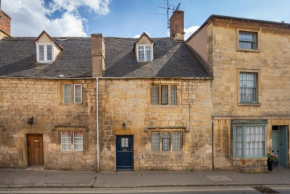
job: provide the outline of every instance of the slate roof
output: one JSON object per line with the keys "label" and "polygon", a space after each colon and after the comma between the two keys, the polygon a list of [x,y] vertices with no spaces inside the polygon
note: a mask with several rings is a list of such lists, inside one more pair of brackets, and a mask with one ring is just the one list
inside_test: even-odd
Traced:
{"label": "slate roof", "polygon": [[[106,57],[105,55],[106,70],[103,77],[140,77],[144,78],[161,77],[194,77],[205,78],[210,77],[202,65],[202,62],[194,51],[189,48],[185,43],[177,42],[171,38],[151,38],[155,42],[154,49],[154,61],[147,63],[138,63],[135,54],[133,50],[134,44],[137,39],[131,38],[119,38],[105,37]],[[19,37],[7,37],[0,40],[0,77],[11,77],[60,78],[59,75],[64,75],[64,78],[70,78],[91,77],[91,49],[90,38],[53,38],[63,49],[54,62],[49,64],[36,63],[36,53],[35,38]]]}

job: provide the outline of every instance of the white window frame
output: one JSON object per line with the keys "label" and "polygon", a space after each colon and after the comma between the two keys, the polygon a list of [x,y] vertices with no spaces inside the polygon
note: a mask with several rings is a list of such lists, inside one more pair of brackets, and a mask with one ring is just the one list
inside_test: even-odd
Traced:
{"label": "white window frame", "polygon": [[84,143],[84,137],[83,139],[84,134],[83,136],[83,131],[72,131],[73,135],[73,142],[72,147],[73,145],[73,151],[83,151],[83,149],[84,145],[82,145],[82,149],[80,150],[75,150],[74,148],[74,143],[75,145],[74,141],[74,137],[75,139],[74,134],[76,132],[82,132],[82,144]]}
{"label": "white window frame", "polygon": [[[149,61],[145,61],[146,56],[145,58],[146,51],[145,48],[146,46],[150,46],[151,48],[151,52],[152,50],[151,55],[151,61],[155,60],[154,59],[154,56],[153,51],[154,53],[153,49],[153,45],[147,44],[138,44],[136,45],[137,49],[137,61],[140,62],[151,62]],[[144,61],[140,61],[139,58],[139,46],[143,46],[144,52]]]}
{"label": "white window frame", "polygon": [[[55,48],[54,44],[50,43],[40,43],[36,44],[37,62],[39,63],[42,63],[51,62],[55,60],[54,51],[54,46]],[[42,61],[39,60],[39,46],[41,46],[39,45],[44,46],[44,60]],[[47,60],[47,47],[48,45],[52,47],[52,60]]]}
{"label": "white window frame", "polygon": [[[82,102],[82,84],[74,84],[74,103],[77,104],[81,104]],[[81,101],[80,102],[76,102],[76,89],[75,89],[77,85],[80,85],[81,87],[81,95],[80,98],[81,96]]]}
{"label": "white window frame", "polygon": [[[71,145],[71,141],[70,144],[70,149],[68,150],[63,150],[62,146],[63,142],[62,140],[63,138],[63,134],[62,133],[67,131],[61,131],[61,143],[60,147],[61,145],[61,150],[64,151],[71,151],[72,150]],[[70,141],[71,139],[71,130],[70,132]]]}

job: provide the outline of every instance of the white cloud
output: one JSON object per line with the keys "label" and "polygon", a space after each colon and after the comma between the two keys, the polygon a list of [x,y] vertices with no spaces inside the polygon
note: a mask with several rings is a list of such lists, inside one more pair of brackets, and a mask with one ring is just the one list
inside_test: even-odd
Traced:
{"label": "white cloud", "polygon": [[187,38],[188,38],[201,26],[192,26],[188,28],[184,28],[185,36],[184,34],[184,39],[187,40]]}
{"label": "white cloud", "polygon": [[[87,20],[80,16],[77,9],[80,7],[85,7],[89,10],[96,14],[104,15],[109,13],[109,6],[110,0],[54,0],[50,3],[48,7],[45,7],[43,0],[9,0],[2,2],[2,9],[12,18],[11,25],[11,36],[38,36],[41,32],[43,30],[47,31],[51,36],[87,36],[85,29]],[[46,16],[51,16],[52,13],[57,10],[60,10],[62,14],[59,18],[51,19]]]}
{"label": "white cloud", "polygon": [[[133,37],[135,38],[139,38],[141,35],[142,34],[137,34]],[[150,32],[149,34],[146,30],[145,32],[150,38]]]}

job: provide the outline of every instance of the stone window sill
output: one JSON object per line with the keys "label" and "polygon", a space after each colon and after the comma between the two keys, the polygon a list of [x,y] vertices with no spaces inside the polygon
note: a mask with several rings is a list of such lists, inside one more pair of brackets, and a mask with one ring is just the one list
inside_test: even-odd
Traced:
{"label": "stone window sill", "polygon": [[233,158],[233,161],[243,161],[256,160],[266,161],[269,160],[265,157],[263,158]]}
{"label": "stone window sill", "polygon": [[248,52],[259,53],[262,51],[260,50],[247,49],[243,49],[237,48],[237,51],[242,52]]}
{"label": "stone window sill", "polygon": [[162,108],[179,108],[179,105],[154,105],[150,104],[151,107]]}
{"label": "stone window sill", "polygon": [[238,106],[261,106],[261,103],[238,103]]}

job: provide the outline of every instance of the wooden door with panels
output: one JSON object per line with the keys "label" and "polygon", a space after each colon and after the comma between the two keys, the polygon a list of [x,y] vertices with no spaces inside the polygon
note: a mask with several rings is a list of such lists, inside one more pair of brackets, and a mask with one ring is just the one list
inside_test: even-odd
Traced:
{"label": "wooden door with panels", "polygon": [[41,134],[28,134],[27,136],[27,140],[28,158],[28,165],[31,166],[40,165],[44,165],[43,148],[43,135]]}

